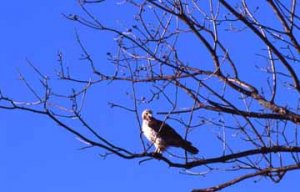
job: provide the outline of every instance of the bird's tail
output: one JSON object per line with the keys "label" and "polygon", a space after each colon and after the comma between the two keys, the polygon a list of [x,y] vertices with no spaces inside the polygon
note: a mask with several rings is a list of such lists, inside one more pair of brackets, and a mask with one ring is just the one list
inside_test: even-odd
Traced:
{"label": "bird's tail", "polygon": [[196,147],[192,146],[192,144],[188,141],[184,141],[181,146],[182,148],[189,152],[193,154],[197,154],[199,151]]}

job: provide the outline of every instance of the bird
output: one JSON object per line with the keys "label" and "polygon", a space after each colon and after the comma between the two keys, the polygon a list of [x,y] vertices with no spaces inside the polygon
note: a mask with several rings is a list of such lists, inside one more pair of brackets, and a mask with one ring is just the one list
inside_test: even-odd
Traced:
{"label": "bird", "polygon": [[187,151],[193,154],[196,154],[200,151],[195,147],[188,141],[182,138],[170,125],[166,124],[166,123],[154,118],[153,115],[152,111],[149,109],[145,109],[142,113],[142,131],[144,135],[155,147],[156,148],[154,153],[159,154],[160,154],[164,151],[169,147],[177,147],[182,148]]}

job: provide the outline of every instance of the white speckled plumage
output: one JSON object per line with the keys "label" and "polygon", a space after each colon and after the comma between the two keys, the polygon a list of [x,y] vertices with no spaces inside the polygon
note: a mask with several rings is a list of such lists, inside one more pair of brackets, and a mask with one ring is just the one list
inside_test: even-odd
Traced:
{"label": "white speckled plumage", "polygon": [[192,146],[192,144],[188,141],[184,140],[176,131],[167,124],[166,123],[156,119],[152,116],[152,111],[147,109],[143,111],[142,116],[143,121],[142,126],[142,130],[145,137],[154,145],[156,149],[155,152],[160,153],[161,153],[167,148],[171,146],[176,147],[180,147],[191,153],[195,154],[198,153],[198,149]]}
{"label": "white speckled plumage", "polygon": [[165,148],[166,143],[160,138],[155,130],[150,127],[149,128],[148,122],[147,120],[143,120],[142,130],[145,137],[152,143],[153,143],[156,149],[155,153],[156,152],[161,153],[166,147]]}

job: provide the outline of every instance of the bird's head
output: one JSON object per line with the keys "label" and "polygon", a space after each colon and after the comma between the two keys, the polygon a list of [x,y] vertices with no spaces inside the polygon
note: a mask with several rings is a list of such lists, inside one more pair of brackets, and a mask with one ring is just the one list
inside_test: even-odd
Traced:
{"label": "bird's head", "polygon": [[152,111],[148,109],[145,109],[142,114],[142,119],[145,120],[150,121],[152,117]]}

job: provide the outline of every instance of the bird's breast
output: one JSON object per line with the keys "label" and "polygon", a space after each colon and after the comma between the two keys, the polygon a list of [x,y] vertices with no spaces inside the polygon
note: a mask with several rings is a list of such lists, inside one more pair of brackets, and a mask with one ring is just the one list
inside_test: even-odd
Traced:
{"label": "bird's breast", "polygon": [[147,139],[153,142],[157,139],[157,134],[154,129],[153,129],[149,126],[147,121],[143,121],[142,129],[143,133]]}

